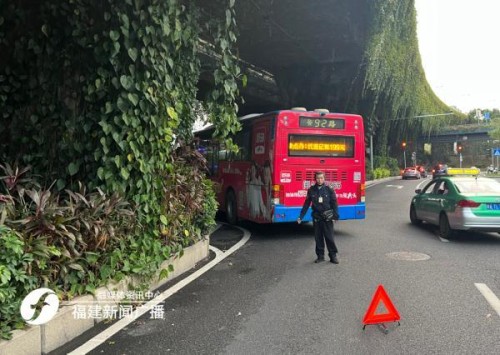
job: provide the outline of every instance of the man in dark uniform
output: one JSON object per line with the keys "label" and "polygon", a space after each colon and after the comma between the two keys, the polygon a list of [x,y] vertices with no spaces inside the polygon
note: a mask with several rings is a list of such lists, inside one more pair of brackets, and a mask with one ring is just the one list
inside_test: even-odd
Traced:
{"label": "man in dark uniform", "polygon": [[337,256],[338,251],[334,241],[334,236],[333,221],[328,221],[323,218],[323,212],[327,210],[333,210],[333,220],[338,220],[338,205],[336,195],[332,188],[326,185],[323,171],[315,173],[316,184],[312,186],[308,189],[307,196],[297,221],[300,224],[304,216],[312,203],[312,212],[315,235],[317,260],[315,262],[316,264],[325,260],[324,256],[325,241],[329,253],[330,261],[335,264],[339,263]]}

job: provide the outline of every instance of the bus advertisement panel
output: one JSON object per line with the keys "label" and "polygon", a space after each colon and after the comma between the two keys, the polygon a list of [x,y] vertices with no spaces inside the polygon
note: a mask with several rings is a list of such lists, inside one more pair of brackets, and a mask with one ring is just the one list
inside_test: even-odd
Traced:
{"label": "bus advertisement panel", "polygon": [[[298,217],[308,189],[314,182],[315,171],[324,171],[326,183],[335,190],[339,205],[340,220],[365,219],[365,142],[362,116],[351,114],[293,110],[283,110],[260,115],[247,116],[241,119],[242,130],[234,136],[233,140],[239,147],[239,153],[233,153],[226,150],[224,145],[212,140],[210,129],[198,132],[199,150],[206,156],[210,170],[210,175],[217,187],[217,197],[221,211],[225,212],[229,223],[236,223],[239,218],[260,223],[294,222]],[[310,209],[302,221],[312,221]]]}

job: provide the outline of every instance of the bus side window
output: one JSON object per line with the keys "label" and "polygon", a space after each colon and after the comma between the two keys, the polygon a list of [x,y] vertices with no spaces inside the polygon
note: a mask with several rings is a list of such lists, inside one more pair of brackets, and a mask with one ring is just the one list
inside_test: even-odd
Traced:
{"label": "bus side window", "polygon": [[245,148],[239,147],[238,160],[248,160],[249,158],[249,153],[247,149]]}
{"label": "bus side window", "polygon": [[212,145],[208,148],[206,157],[207,161],[208,171],[209,176],[211,176],[215,175],[217,171],[216,167],[217,167],[216,161],[216,157],[214,153],[214,146]]}
{"label": "bus side window", "polygon": [[226,148],[224,143],[219,143],[217,151],[217,158],[216,156],[217,163],[220,161],[226,161],[230,159],[229,153]]}
{"label": "bus side window", "polygon": [[250,160],[251,144],[251,131],[249,127],[243,127],[243,129],[239,132],[232,138],[234,143],[239,147],[238,153],[234,154],[234,160]]}
{"label": "bus side window", "polygon": [[219,158],[222,160],[234,161],[249,160],[249,150],[250,146],[249,141],[247,145],[247,141],[249,140],[249,131],[240,131],[235,135],[231,136],[232,142],[238,147],[238,151],[220,150]]}
{"label": "bus side window", "polygon": [[219,150],[218,156],[218,160],[220,161],[224,161],[229,160],[228,153],[226,150]]}
{"label": "bus side window", "polygon": [[197,150],[204,156],[207,162],[208,174],[210,176],[214,175],[216,173],[217,169],[217,161],[216,156],[214,153],[214,151],[217,146],[215,145],[211,142],[207,140],[205,141],[200,141],[197,146]]}

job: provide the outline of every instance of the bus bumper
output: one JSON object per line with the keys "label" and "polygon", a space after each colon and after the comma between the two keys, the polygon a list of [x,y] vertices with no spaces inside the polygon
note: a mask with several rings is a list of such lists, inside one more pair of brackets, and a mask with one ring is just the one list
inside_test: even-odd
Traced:
{"label": "bus bumper", "polygon": [[[288,207],[281,205],[274,205],[274,211],[272,223],[276,223],[291,222],[295,222],[300,215],[301,207]],[[361,219],[365,219],[365,203],[360,203],[355,205],[339,206],[339,210],[340,220]],[[310,207],[302,221],[307,222],[312,221],[311,209]]]}

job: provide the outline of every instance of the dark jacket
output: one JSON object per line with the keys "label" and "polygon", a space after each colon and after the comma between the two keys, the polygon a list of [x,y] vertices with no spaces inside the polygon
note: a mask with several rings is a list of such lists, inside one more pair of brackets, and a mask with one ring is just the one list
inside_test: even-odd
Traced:
{"label": "dark jacket", "polygon": [[[313,217],[320,215],[324,211],[331,209],[334,211],[334,219],[336,220],[339,218],[338,213],[338,205],[336,195],[332,188],[331,188],[325,184],[319,186],[315,184],[308,189],[307,196],[301,211],[299,218],[302,219],[306,213],[312,202]],[[319,202],[320,197],[322,197],[322,203]]]}

